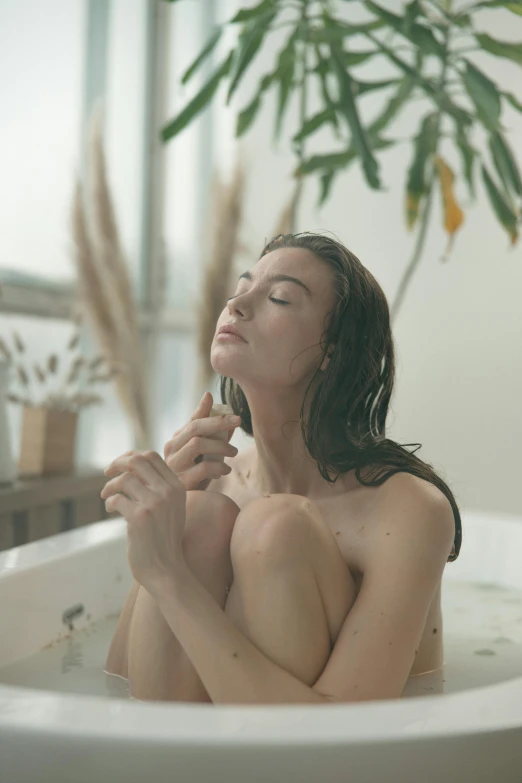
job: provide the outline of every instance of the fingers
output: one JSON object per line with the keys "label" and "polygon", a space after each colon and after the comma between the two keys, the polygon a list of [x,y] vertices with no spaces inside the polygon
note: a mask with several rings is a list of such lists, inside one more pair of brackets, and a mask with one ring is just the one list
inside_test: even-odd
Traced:
{"label": "fingers", "polygon": [[105,475],[110,476],[127,473],[134,475],[146,486],[150,488],[155,492],[164,495],[166,489],[178,486],[176,478],[158,453],[151,451],[141,452],[131,451],[115,459],[104,471]]}
{"label": "fingers", "polygon": [[213,404],[213,398],[211,392],[205,392],[198,405],[196,409],[189,419],[189,421],[208,416]]}
{"label": "fingers", "polygon": [[196,465],[191,469],[191,473],[197,478],[199,482],[209,478],[213,479],[218,478],[231,472],[232,468],[224,462],[218,461],[203,461]]}
{"label": "fingers", "polygon": [[240,416],[226,415],[195,419],[190,420],[187,425],[173,435],[172,439],[165,444],[164,453],[166,458],[170,456],[174,453],[181,450],[192,438],[200,436],[204,437],[223,430],[234,431],[237,426],[242,422]]}
{"label": "fingers", "polygon": [[108,512],[112,512],[116,511],[126,518],[131,516],[136,507],[134,503],[127,498],[120,494],[116,494],[109,497],[105,502],[105,507]]}
{"label": "fingers", "polygon": [[107,482],[100,495],[102,499],[107,499],[116,494],[123,493],[122,497],[125,496],[129,503],[133,506],[133,501],[144,506],[151,502],[154,498],[154,494],[140,479],[128,472],[126,472]]}
{"label": "fingers", "polygon": [[174,487],[179,486],[179,483],[174,475],[166,463],[157,452],[152,451],[144,452],[144,457],[148,459],[158,473],[169,485]]}

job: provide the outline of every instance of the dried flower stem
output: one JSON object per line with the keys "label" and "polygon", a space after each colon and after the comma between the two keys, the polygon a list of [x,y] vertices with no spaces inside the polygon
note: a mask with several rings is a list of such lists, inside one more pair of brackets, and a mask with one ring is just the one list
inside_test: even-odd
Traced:
{"label": "dried flower stem", "polygon": [[0,353],[4,355],[8,360],[12,360],[12,354],[8,348],[5,342],[0,337]]}
{"label": "dried flower stem", "polygon": [[213,218],[212,223],[212,240],[208,259],[204,269],[202,295],[197,303],[198,311],[198,326],[197,343],[199,355],[199,387],[207,386],[214,373],[210,360],[211,345],[214,338],[217,320],[226,303],[227,293],[230,287],[235,253],[238,247],[245,179],[243,168],[238,159],[232,181],[227,186],[222,182],[217,172],[214,177],[212,205]]}
{"label": "dried flower stem", "polygon": [[123,371],[116,376],[115,387],[122,403],[131,421],[139,447],[146,448],[148,441],[145,362],[140,348],[141,339],[130,277],[121,249],[108,186],[101,134],[101,113],[97,109],[92,118],[89,141],[89,188],[90,222],[88,227],[79,182],[76,188],[73,209],[73,230],[76,243],[76,259],[81,299],[103,354],[113,364],[121,365]]}
{"label": "dried flower stem", "polygon": [[18,351],[18,352],[22,353],[25,351],[25,347],[23,342],[21,338],[17,332],[13,330],[13,341]]}
{"label": "dried flower stem", "polygon": [[40,383],[45,384],[46,378],[45,374],[37,363],[33,367],[35,375]]}

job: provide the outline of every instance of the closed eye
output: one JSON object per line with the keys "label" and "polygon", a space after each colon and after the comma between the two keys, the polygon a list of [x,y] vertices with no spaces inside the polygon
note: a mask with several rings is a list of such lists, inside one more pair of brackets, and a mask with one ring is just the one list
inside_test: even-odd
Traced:
{"label": "closed eye", "polygon": [[[286,305],[290,304],[290,303],[284,300],[277,299],[272,297],[269,297],[270,300],[274,302],[282,305]],[[234,296],[227,299],[227,301],[229,301],[234,298],[237,298]]]}

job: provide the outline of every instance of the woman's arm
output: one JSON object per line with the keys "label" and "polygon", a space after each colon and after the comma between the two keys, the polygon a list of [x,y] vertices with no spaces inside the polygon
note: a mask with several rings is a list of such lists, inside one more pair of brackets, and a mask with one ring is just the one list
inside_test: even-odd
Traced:
{"label": "woman's arm", "polygon": [[139,590],[141,586],[135,579],[130,591],[123,609],[120,615],[117,625],[110,647],[106,663],[105,670],[111,674],[116,674],[123,677],[128,678],[128,642],[130,626],[133,612]]}

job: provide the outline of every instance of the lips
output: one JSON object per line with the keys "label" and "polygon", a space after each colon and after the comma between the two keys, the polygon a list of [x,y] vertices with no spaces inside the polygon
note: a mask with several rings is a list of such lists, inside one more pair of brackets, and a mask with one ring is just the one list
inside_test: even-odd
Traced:
{"label": "lips", "polygon": [[234,335],[240,338],[246,342],[246,341],[242,334],[233,326],[229,324],[230,325],[225,325],[221,327],[218,331],[218,334],[225,333],[229,333]]}

